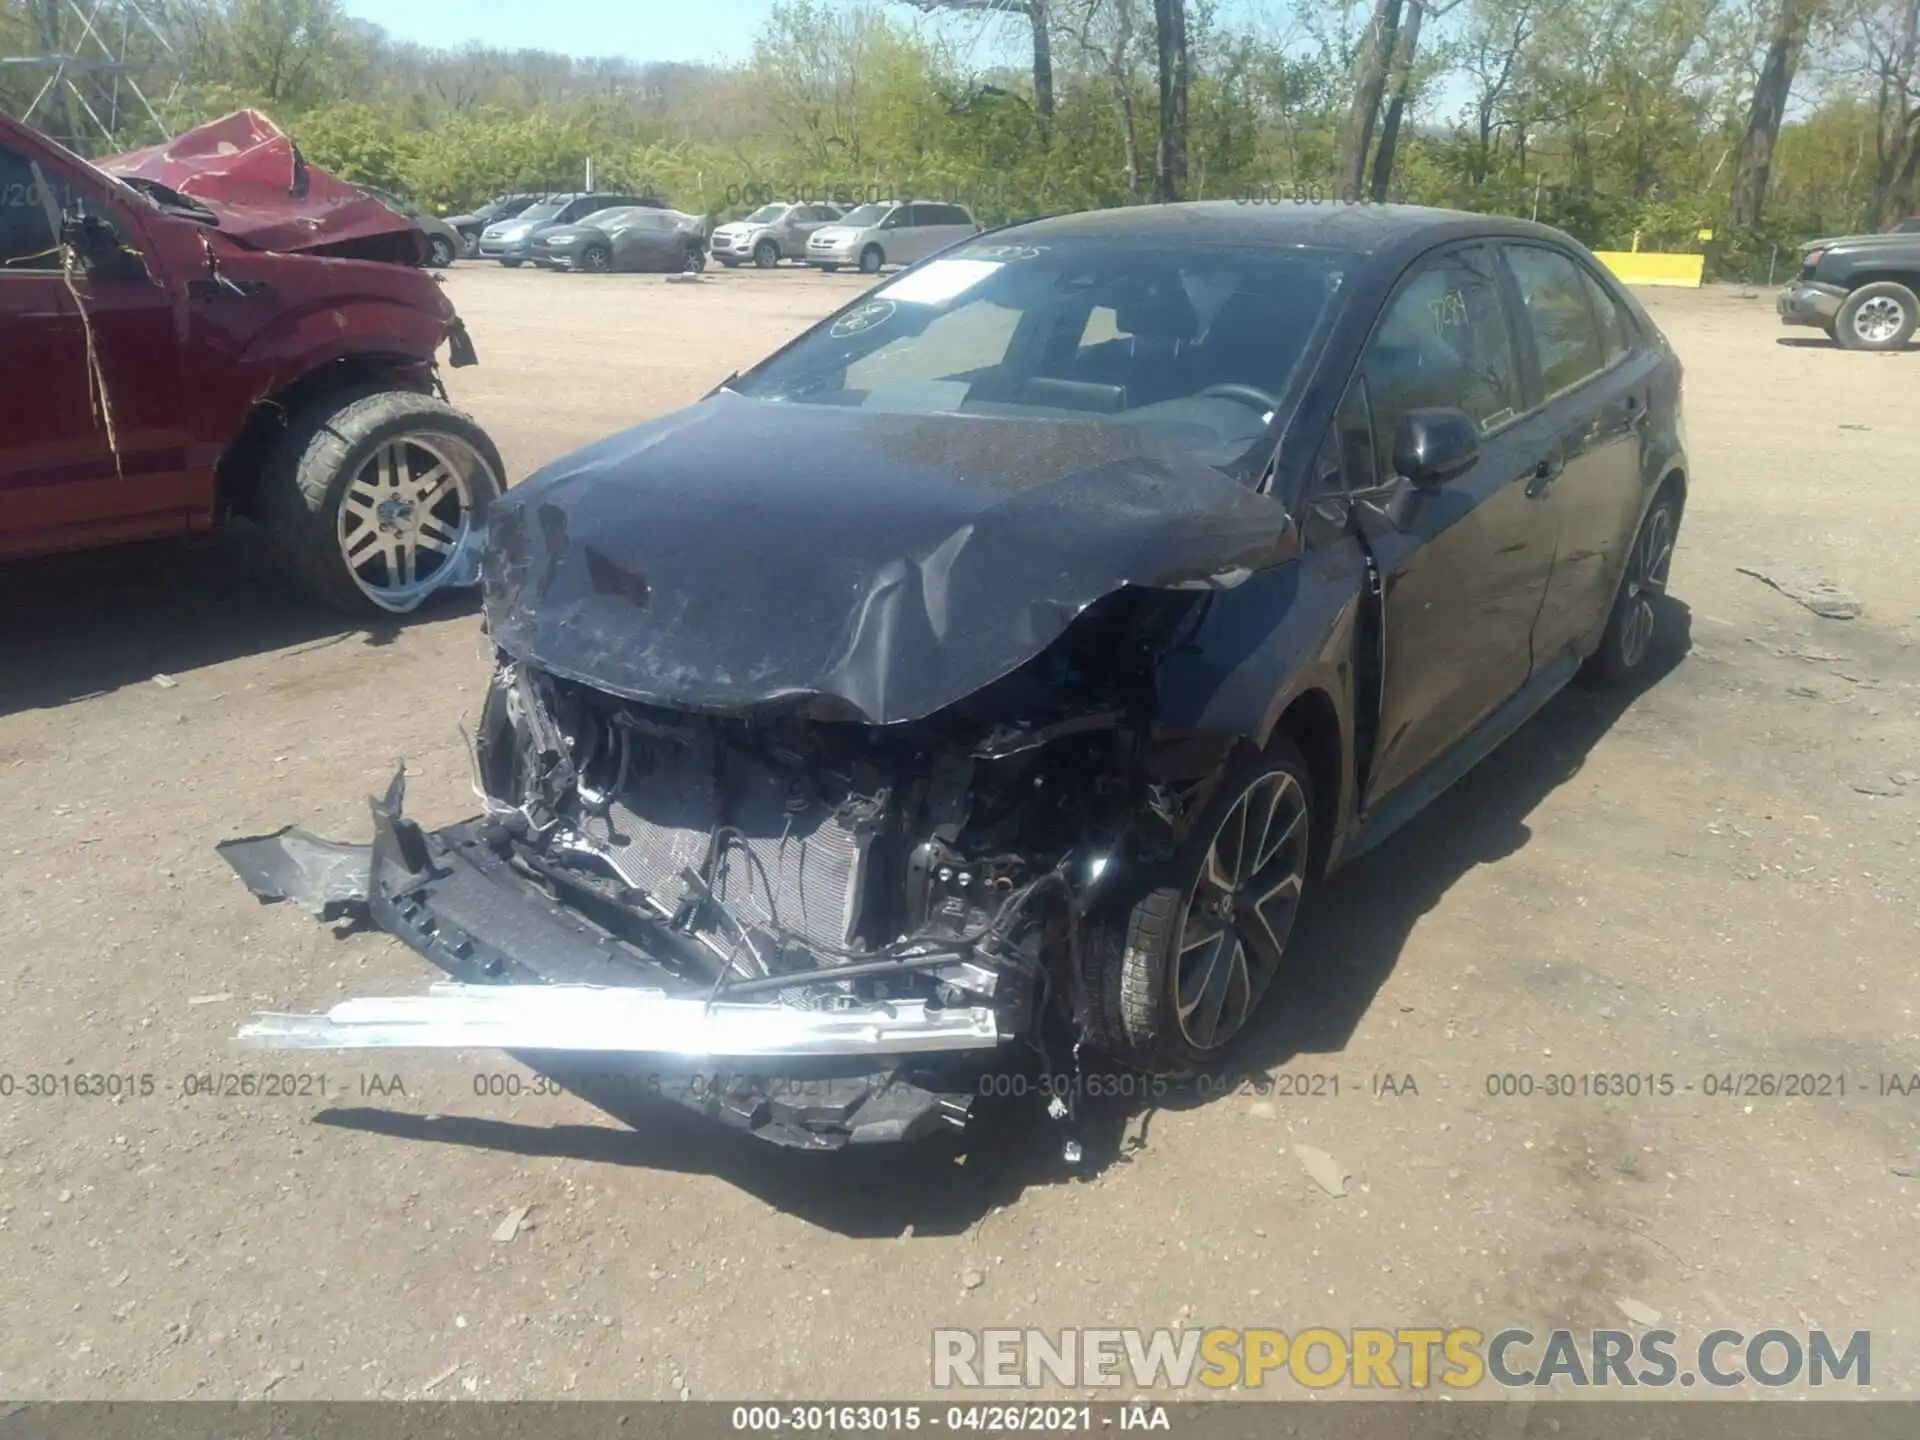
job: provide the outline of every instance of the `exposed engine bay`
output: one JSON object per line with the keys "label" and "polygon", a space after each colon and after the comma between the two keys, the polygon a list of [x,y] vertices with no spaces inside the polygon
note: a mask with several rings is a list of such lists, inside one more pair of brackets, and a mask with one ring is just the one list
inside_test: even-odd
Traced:
{"label": "exposed engine bay", "polygon": [[401,1047],[608,1055],[725,1073],[719,1094],[660,1089],[763,1137],[811,1147],[911,1137],[965,1117],[987,1071],[1034,1064],[1058,1076],[1087,1049],[1173,1072],[1201,1063],[1221,1014],[1236,1027],[1274,967],[1248,961],[1249,943],[1270,957],[1294,893],[1211,864],[1212,832],[1260,807],[1262,837],[1286,798],[1288,851],[1254,855],[1304,875],[1306,766],[1264,756],[1286,667],[1324,646],[1338,607],[1277,634],[1299,584],[1300,530],[1274,497],[1126,425],[760,403],[721,389],[700,403],[564,457],[492,502],[481,573],[487,630],[498,657],[474,744],[479,816],[429,832],[403,814],[404,775],[372,804],[373,842],[346,846],[291,829],[219,847],[256,896],[300,900],[323,915],[361,912],[450,975],[432,994],[348,1001],[323,1015],[263,1015],[240,1032],[243,1042],[277,1048]]}
{"label": "exposed engine bay", "polygon": [[[401,782],[376,807],[373,846],[339,846],[292,830],[220,847],[256,895],[302,900],[323,914],[361,909],[462,981],[423,999],[349,1002],[325,1017],[265,1016],[241,1036],[259,1045],[326,1048],[397,1044],[736,1057],[743,1070],[728,1093],[675,1096],[787,1144],[901,1137],[964,1118],[981,1068],[1060,1060],[1047,1044],[1084,1039],[1085,917],[1121,872],[1170,846],[1196,787],[1181,779],[1180,755],[1203,776],[1215,764],[1159,734],[1152,722],[1154,665],[1205,603],[1193,592],[1125,590],[1094,604],[1053,645],[975,695],[921,720],[884,726],[810,718],[794,705],[748,714],[707,714],[622,699],[503,656],[488,691],[474,753],[483,815],[431,835],[400,815]],[[780,1105],[755,1076],[813,1076],[805,1106]],[[884,1115],[862,1129],[855,1115],[879,1103]],[[534,909],[567,932],[531,928]]]}
{"label": "exposed engine bay", "polygon": [[1155,601],[1174,614],[1191,608],[1191,597],[1120,594],[1087,615],[1056,646],[980,693],[923,721],[881,727],[798,718],[792,711],[753,718],[702,715],[628,702],[508,661],[496,675],[477,749],[490,822],[523,862],[561,894],[645,915],[651,953],[715,995],[774,994],[781,1003],[824,1007],[843,997],[991,1002],[1009,975],[1051,984],[1046,961],[1149,802],[1147,714],[1156,631],[1138,624],[1140,606]]}

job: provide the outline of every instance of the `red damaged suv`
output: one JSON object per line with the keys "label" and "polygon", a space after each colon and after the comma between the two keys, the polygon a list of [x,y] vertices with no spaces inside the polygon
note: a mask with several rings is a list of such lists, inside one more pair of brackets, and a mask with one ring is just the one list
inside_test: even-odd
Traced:
{"label": "red damaged suv", "polygon": [[497,448],[471,418],[447,403],[434,357],[444,343],[454,366],[476,363],[471,341],[439,283],[419,267],[425,240],[403,216],[304,161],[289,139],[258,113],[241,112],[157,147],[89,163],[15,120],[0,114],[0,558],[201,530],[232,514],[249,518],[304,588],[333,605],[369,613],[411,611],[440,588],[476,581],[484,511],[505,483]]}

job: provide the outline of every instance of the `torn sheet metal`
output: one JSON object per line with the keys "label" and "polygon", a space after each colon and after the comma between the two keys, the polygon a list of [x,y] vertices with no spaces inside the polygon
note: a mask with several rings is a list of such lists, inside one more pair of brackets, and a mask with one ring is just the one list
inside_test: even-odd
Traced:
{"label": "torn sheet metal", "polygon": [[202,204],[218,217],[221,233],[256,249],[419,264],[427,257],[426,238],[415,224],[368,194],[307,163],[291,139],[260,112],[243,109],[155,146],[97,160],[97,167],[115,177],[136,177],[161,184]]}
{"label": "torn sheet metal", "polygon": [[820,717],[884,724],[924,717],[977,691],[1046,649],[1089,604],[1123,588],[1184,585],[1274,565],[1297,554],[1297,538],[1279,503],[1121,423],[878,413],[851,407],[763,402],[727,392],[563,458],[494,503],[483,577],[490,636],[513,657],[626,699],[721,713],[802,700]]}
{"label": "torn sheet metal", "polygon": [[268,835],[227,840],[214,847],[262,902],[291,900],[326,920],[338,918],[365,904],[369,896],[372,847],[324,840],[298,827],[287,827]]}
{"label": "torn sheet metal", "polygon": [[693,1058],[816,1057],[866,1057],[992,1049],[1001,1042],[993,1011],[983,1008],[929,1008],[920,1001],[891,1002],[844,1010],[806,1009],[777,1004],[708,1003],[697,997],[676,998],[658,990],[619,987],[436,984],[427,996],[352,999],[323,1015],[262,1014],[238,1032],[242,1042],[261,1049],[421,1048],[654,1054]]}

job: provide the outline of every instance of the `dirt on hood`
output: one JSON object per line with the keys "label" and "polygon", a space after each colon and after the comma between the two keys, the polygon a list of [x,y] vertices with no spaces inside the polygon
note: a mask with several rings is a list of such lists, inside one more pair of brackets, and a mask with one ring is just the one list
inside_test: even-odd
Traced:
{"label": "dirt on hood", "polygon": [[144,180],[167,187],[216,215],[222,234],[256,249],[419,264],[426,256],[426,238],[415,224],[366,193],[305,161],[292,139],[258,111],[242,110],[182,134],[163,144],[97,160],[97,167],[118,178]]}

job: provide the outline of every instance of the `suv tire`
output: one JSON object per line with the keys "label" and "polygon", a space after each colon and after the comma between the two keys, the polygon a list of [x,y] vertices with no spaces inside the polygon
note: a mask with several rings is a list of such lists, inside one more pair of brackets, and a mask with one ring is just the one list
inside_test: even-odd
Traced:
{"label": "suv tire", "polygon": [[859,258],[859,268],[862,273],[870,275],[878,273],[886,261],[880,245],[869,245],[862,252]]}
{"label": "suv tire", "polygon": [[[289,574],[302,589],[332,607],[367,617],[411,612],[450,582],[470,584],[486,510],[503,489],[504,466],[492,441],[472,418],[433,396],[373,384],[324,394],[297,413],[265,462],[253,512]],[[439,477],[451,464],[464,467],[465,477]],[[399,545],[411,541],[411,553],[402,560]],[[389,583],[368,577],[373,569]]]}
{"label": "suv tire", "polygon": [[1910,288],[1897,282],[1883,281],[1862,286],[1849,293],[1836,318],[1835,331],[1839,344],[1848,349],[1875,352],[1898,351],[1906,346],[1920,321],[1920,300]]}

